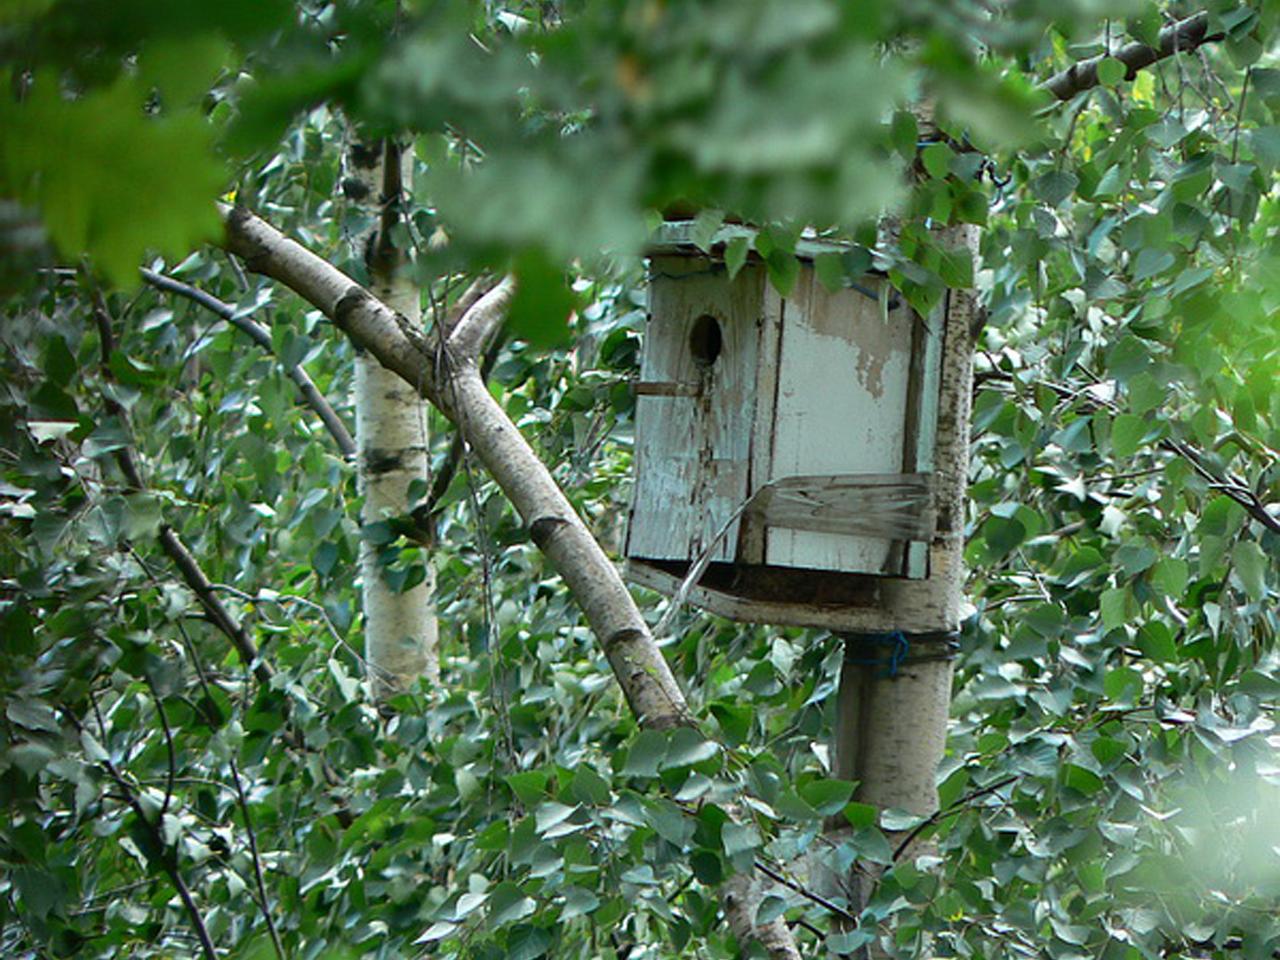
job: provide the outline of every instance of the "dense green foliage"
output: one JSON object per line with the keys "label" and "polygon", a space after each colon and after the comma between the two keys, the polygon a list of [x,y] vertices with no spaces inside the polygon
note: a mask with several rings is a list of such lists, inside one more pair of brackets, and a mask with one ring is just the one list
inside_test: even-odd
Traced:
{"label": "dense green foliage", "polygon": [[[1055,106],[1034,84],[1067,64],[1154,32],[1190,5],[794,0],[463,3],[34,0],[1,8],[0,277],[8,296],[0,326],[0,732],[0,864],[0,952],[7,956],[197,956],[200,925],[224,957],[647,957],[735,955],[713,888],[760,858],[786,872],[818,842],[823,816],[843,813],[858,829],[842,856],[893,864],[889,834],[918,822],[859,804],[825,769],[840,645],[822,633],[737,626],[687,611],[666,653],[700,716],[701,732],[639,733],[582,618],[497,489],[466,459],[437,507],[443,682],[376,709],[361,678],[355,477],[282,370],[299,361],[348,420],[352,350],[315,311],[206,246],[218,228],[211,201],[229,192],[358,277],[365,215],[341,199],[347,126],[415,136],[419,159],[404,237],[433,306],[445,307],[475,271],[514,268],[523,284],[492,387],[607,547],[617,548],[629,493],[631,392],[645,308],[637,257],[658,211],[675,206],[770,223],[756,244],[779,288],[794,282],[797,225],[836,229],[863,244],[822,270],[834,282],[875,262],[922,308],[950,287],[977,286],[989,310],[978,357],[968,555],[974,613],[966,623],[936,821],[937,859],[894,863],[863,920],[902,955],[1105,957],[1273,956],[1280,948],[1280,651],[1277,646],[1280,539],[1280,63],[1275,2],[1211,5],[1212,42],[1127,79],[1116,60],[1099,69],[1104,84]],[[261,684],[208,620],[157,538],[177,532],[275,672]],[[274,357],[196,305],[138,286],[135,269],[165,256],[178,275],[271,327]],[[821,956],[833,918],[802,891],[782,888],[761,909],[790,918],[805,949]],[[932,226],[960,221],[985,227],[978,273],[935,248]],[[376,528],[393,582],[429,559],[392,524]],[[907,108],[923,95],[937,100],[940,133],[921,129]],[[902,216],[896,243],[867,226],[888,209]],[[723,827],[728,802],[749,807],[753,825]],[[851,949],[870,933],[828,935],[825,950]],[[449,425],[438,421],[436,463],[448,460]],[[126,452],[142,464],[140,489],[121,467]]]}

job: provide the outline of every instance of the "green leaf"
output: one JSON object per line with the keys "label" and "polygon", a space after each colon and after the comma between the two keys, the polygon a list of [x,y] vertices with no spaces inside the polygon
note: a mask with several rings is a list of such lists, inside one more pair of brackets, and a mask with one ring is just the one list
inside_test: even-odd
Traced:
{"label": "green leaf", "polygon": [[1038,177],[1032,182],[1031,187],[1034,194],[1051,207],[1056,207],[1069,197],[1079,184],[1079,178],[1069,171],[1053,170]]}
{"label": "green leaf", "polygon": [[843,289],[846,278],[844,266],[841,255],[832,253],[818,255],[814,261],[814,269],[816,277],[826,290],[833,293]]}
{"label": "green leaf", "polygon": [[525,894],[520,886],[512,882],[503,882],[494,887],[490,895],[487,925],[491,930],[514,922],[532,914],[536,908],[536,902]]}
{"label": "green leaf", "polygon": [[529,925],[520,925],[514,929],[508,937],[504,954],[505,960],[533,960],[544,955],[552,943],[552,936],[548,931],[540,927]]}
{"label": "green leaf", "polygon": [[522,804],[532,805],[546,799],[546,790],[549,776],[543,771],[534,770],[507,775],[505,781]]}
{"label": "green leaf", "polygon": [[713,885],[720,883],[724,876],[724,866],[720,858],[715,852],[704,849],[697,849],[690,854],[690,865],[696,879],[702,884]]}
{"label": "green leaf", "polygon": [[755,920],[756,925],[761,926],[771,923],[784,915],[786,910],[786,901],[781,897],[771,894],[762,899],[757,909]]}
{"label": "green leaf", "polygon": [[699,210],[693,224],[691,237],[695,245],[705,253],[709,253],[714,236],[724,222],[724,212],[720,210],[710,209]]}
{"label": "green leaf", "polygon": [[1102,624],[1105,630],[1109,631],[1117,629],[1128,622],[1128,609],[1131,595],[1129,589],[1122,587],[1104,590],[1100,600],[1100,611]]}
{"label": "green leaf", "polygon": [[64,911],[66,896],[65,886],[55,874],[27,866],[20,866],[15,869],[12,875],[26,910],[38,920],[43,921],[51,914],[61,915]]}
{"label": "green leaf", "polygon": [[576,886],[570,886],[561,891],[566,903],[560,914],[561,921],[567,921],[576,917],[589,914],[595,911],[601,902],[598,896],[592,891]]}
{"label": "green leaf", "polygon": [[1104,782],[1096,773],[1073,763],[1063,764],[1063,784],[1087,796],[1092,796],[1104,788]]}
{"label": "green leaf", "polygon": [[64,257],[73,261],[85,253],[113,284],[131,289],[139,283],[137,271],[148,249],[180,260],[197,244],[218,237],[220,226],[214,202],[223,189],[224,169],[213,153],[209,126],[194,112],[175,111],[162,116],[149,116],[144,109],[147,91],[131,78],[123,75],[114,85],[73,100],[63,99],[57,77],[45,73],[36,77],[23,101],[0,97],[0,126],[6,134],[0,146],[0,190],[39,209],[48,233]]}
{"label": "green leaf", "polygon": [[1147,544],[1140,541],[1130,541],[1122,545],[1115,553],[1115,561],[1127,576],[1132,577],[1150,568],[1159,558],[1158,553]]}
{"label": "green leaf", "polygon": [[691,728],[683,727],[672,732],[666,756],[659,767],[665,770],[700,763],[715,757],[719,751],[719,745],[703,737],[698,731]]}
{"label": "green leaf", "polygon": [[785,298],[789,296],[794,289],[799,278],[801,266],[800,262],[795,255],[779,250],[774,250],[767,257],[766,264],[770,282],[781,297]]}
{"label": "green leaf", "polygon": [[37,700],[22,699],[10,701],[6,706],[5,715],[10,721],[30,730],[58,733],[60,728],[56,715],[50,705]]}
{"label": "green leaf", "polygon": [[724,256],[729,279],[733,281],[745,263],[750,247],[750,241],[745,237],[735,237],[727,243]]}
{"label": "green leaf", "polygon": [[1097,75],[1099,84],[1109,87],[1115,86],[1125,79],[1127,68],[1123,61],[1113,57],[1106,57],[1099,62],[1097,68]]}
{"label": "green leaf", "polygon": [[1141,674],[1132,668],[1122,667],[1108,671],[1104,680],[1104,691],[1108,699],[1114,702],[1129,705],[1138,702],[1143,692],[1143,682]]}
{"label": "green leaf", "polygon": [[860,928],[847,932],[829,934],[825,940],[825,948],[833,955],[843,956],[854,954],[863,947],[875,940],[875,934],[869,930]]}
{"label": "green leaf", "polygon": [[656,776],[667,754],[668,746],[668,737],[659,731],[651,730],[642,730],[636,737],[629,749],[622,773],[629,776],[650,777]]}
{"label": "green leaf", "polygon": [[575,806],[570,806],[552,801],[542,803],[538,806],[535,815],[537,833],[544,834],[563,823],[575,814],[579,808]]}
{"label": "green leaf", "polygon": [[1113,419],[1111,435],[1113,451],[1117,457],[1127,458],[1133,456],[1140,447],[1143,439],[1146,435],[1148,428],[1146,420],[1141,416],[1133,414],[1120,414]]}
{"label": "green leaf", "polygon": [[1161,559],[1152,569],[1150,576],[1151,582],[1160,592],[1176,601],[1181,600],[1189,581],[1189,567],[1186,561],[1176,558],[1167,557]]}
{"label": "green leaf", "polygon": [[1177,646],[1172,633],[1169,628],[1159,621],[1152,621],[1143,625],[1139,632],[1138,645],[1144,655],[1155,662],[1160,663],[1175,662],[1178,658]]}
{"label": "green leaf", "polygon": [[918,122],[913,112],[908,110],[899,110],[894,113],[891,124],[890,138],[894,149],[904,160],[911,160],[915,158],[917,152],[918,132]]}
{"label": "green leaf", "polygon": [[819,813],[825,816],[833,815],[843,809],[853,794],[856,784],[848,781],[830,779],[832,780],[816,780],[803,785],[799,790],[801,797]]}
{"label": "green leaf", "polygon": [[1163,273],[1176,263],[1173,254],[1165,250],[1150,248],[1144,248],[1139,253],[1134,263],[1133,276],[1135,281],[1141,281]]}
{"label": "green leaf", "polygon": [[860,857],[874,863],[888,865],[893,864],[893,851],[886,837],[878,828],[871,827],[855,830],[850,842]]}
{"label": "green leaf", "polygon": [[592,768],[582,763],[576,769],[570,787],[576,799],[585,804],[600,805],[607,803],[611,795],[609,784]]}
{"label": "green leaf", "polygon": [[1262,547],[1254,540],[1240,540],[1232,550],[1232,563],[1234,571],[1250,600],[1254,602],[1262,602],[1267,595],[1266,581],[1267,559]]}
{"label": "green leaf", "polygon": [[948,175],[951,162],[955,155],[949,146],[944,143],[933,143],[923,149],[920,155],[921,162],[928,174],[935,179],[943,179]]}
{"label": "green leaf", "polygon": [[743,853],[753,852],[761,847],[763,843],[759,833],[753,825],[731,821],[722,827],[722,839],[725,855],[732,859]]}
{"label": "green leaf", "polygon": [[680,807],[668,800],[660,798],[649,803],[646,808],[646,820],[662,838],[678,847],[683,847],[693,837],[695,825],[692,819],[686,815]]}
{"label": "green leaf", "polygon": [[534,347],[547,348],[568,343],[570,338],[569,317],[578,308],[577,300],[566,281],[563,271],[559,269],[540,251],[530,251],[518,258],[514,267],[516,289],[508,314],[508,325],[514,335],[526,339]]}

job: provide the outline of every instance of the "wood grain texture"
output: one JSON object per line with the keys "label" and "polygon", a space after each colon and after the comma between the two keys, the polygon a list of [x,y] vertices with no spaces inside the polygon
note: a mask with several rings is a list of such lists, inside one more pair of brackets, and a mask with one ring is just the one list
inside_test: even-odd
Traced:
{"label": "wood grain texture", "polygon": [[759,489],[748,504],[747,513],[758,518],[758,522],[772,529],[800,530],[885,540],[929,541],[933,533],[932,485],[930,474],[821,475],[793,476],[774,481]]}
{"label": "wood grain texture", "polygon": [[[758,326],[763,270],[746,268],[731,285],[723,273],[710,272],[710,262],[700,258],[664,257],[652,260],[650,319],[637,399],[636,426],[636,482],[628,554],[663,559],[697,559],[716,534],[748,498],[748,468],[755,404]],[[697,361],[689,339],[699,318],[710,316],[718,325],[721,351],[712,364]],[[737,537],[736,523],[713,549],[712,559],[731,559]]]}

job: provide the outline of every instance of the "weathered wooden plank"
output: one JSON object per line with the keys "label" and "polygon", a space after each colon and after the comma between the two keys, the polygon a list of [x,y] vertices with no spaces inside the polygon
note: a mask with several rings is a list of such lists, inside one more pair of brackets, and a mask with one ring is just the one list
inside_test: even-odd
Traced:
{"label": "weathered wooden plank", "polygon": [[[772,285],[765,283],[762,290],[762,308],[757,322],[759,328],[756,379],[756,408],[754,412],[749,450],[748,490],[754,492],[772,477],[773,409],[776,404],[784,302]],[[766,559],[767,529],[758,517],[744,515],[741,521],[738,542],[737,558],[741,563],[764,564]]]}
{"label": "weathered wooden plank", "polygon": [[[946,310],[943,304],[929,316],[916,318],[911,391],[913,409],[911,415],[913,431],[904,450],[904,470],[930,473],[934,470],[936,437],[941,387],[941,370],[943,335],[946,322]],[[908,577],[921,580],[929,575],[929,543],[914,542],[907,545],[905,571]]]}
{"label": "weathered wooden plank", "polygon": [[[704,258],[675,256],[651,258],[650,315],[640,381],[637,399],[636,482],[628,541],[628,556],[658,559],[695,559],[747,498],[751,425],[755,407],[756,351],[763,267],[746,267],[732,284]],[[736,522],[710,554],[713,560],[732,559],[738,534]]]}
{"label": "weathered wooden plank", "polygon": [[636,381],[633,386],[633,391],[637,396],[698,397],[701,387],[699,383],[690,382],[686,383],[670,381]]}
{"label": "weathered wooden plank", "polygon": [[928,542],[934,534],[931,474],[912,474],[848,475],[817,475],[788,477],[768,483],[753,495],[745,511],[767,527],[893,540]]}
{"label": "weathered wooden plank", "polygon": [[[851,289],[831,293],[817,282],[813,270],[805,268],[783,310],[777,394],[772,427],[772,452],[769,482],[791,476],[885,474],[902,472],[912,338],[912,316],[907,309],[882,310],[883,304]],[[901,558],[888,539],[809,529],[769,528],[765,556],[768,564],[859,573],[901,575]],[[884,281],[868,279],[880,291]]]}

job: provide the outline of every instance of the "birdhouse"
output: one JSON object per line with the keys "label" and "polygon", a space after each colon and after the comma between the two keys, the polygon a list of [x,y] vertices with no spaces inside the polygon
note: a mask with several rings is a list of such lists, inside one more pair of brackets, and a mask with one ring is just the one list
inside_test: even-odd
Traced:
{"label": "birdhouse", "polygon": [[793,290],[784,299],[770,284],[764,262],[749,259],[731,279],[721,257],[726,241],[751,229],[727,225],[704,251],[693,245],[691,223],[666,223],[649,252],[649,319],[636,398],[634,493],[626,549],[629,578],[673,595],[689,577],[692,602],[732,619],[844,630],[938,629],[908,610],[910,593],[883,589],[887,581],[928,581],[936,526],[934,481],[945,315],[919,316],[879,275],[871,274],[832,292],[817,280],[812,258],[834,248],[816,241],[797,244],[801,268]]}

